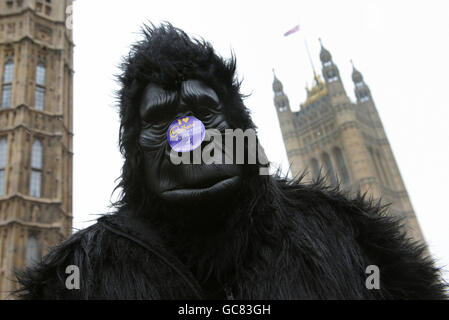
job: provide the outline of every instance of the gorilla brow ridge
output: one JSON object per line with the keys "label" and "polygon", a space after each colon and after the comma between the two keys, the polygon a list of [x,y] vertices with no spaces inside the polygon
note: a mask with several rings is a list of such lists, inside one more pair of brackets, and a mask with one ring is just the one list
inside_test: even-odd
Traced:
{"label": "gorilla brow ridge", "polygon": [[207,107],[219,106],[218,105],[220,101],[215,91],[211,88],[205,85],[200,82],[189,80],[191,81],[186,81],[182,83],[181,92],[181,98],[188,103],[197,104],[195,103],[203,104]]}
{"label": "gorilla brow ridge", "polygon": [[[179,100],[179,96],[177,92],[174,91],[160,90],[157,95],[154,95],[154,99],[150,99],[150,100],[145,107],[145,110],[143,115],[143,119],[149,119],[162,117],[166,116],[170,113],[171,114],[175,112],[174,108]],[[174,109],[167,109],[171,107]]]}
{"label": "gorilla brow ridge", "polygon": [[[177,102],[179,102],[179,94],[175,91],[161,89],[157,91],[157,93],[152,94],[148,100],[143,115],[143,119],[147,121],[156,119],[159,120],[167,118],[175,114],[178,110],[175,109]],[[211,108],[218,107],[220,101],[217,95],[213,89],[207,86],[201,84],[196,81],[186,81],[182,83],[181,92],[181,98],[189,105],[194,106],[198,104],[204,107],[209,107]],[[174,107],[171,109],[167,108]]]}

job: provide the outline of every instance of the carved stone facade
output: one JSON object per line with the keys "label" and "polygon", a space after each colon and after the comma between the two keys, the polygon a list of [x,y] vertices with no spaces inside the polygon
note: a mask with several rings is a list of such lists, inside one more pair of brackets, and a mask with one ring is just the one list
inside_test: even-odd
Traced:
{"label": "carved stone facade", "polygon": [[71,28],[66,28],[70,19],[72,0],[0,0],[0,299],[9,298],[8,292],[16,289],[13,270],[31,264],[47,252],[49,247],[58,243],[71,234],[72,226],[72,153],[73,67],[73,44]]}
{"label": "carved stone facade", "polygon": [[327,184],[332,185],[340,184],[341,187],[349,192],[364,192],[376,199],[381,198],[384,204],[391,203],[389,214],[404,217],[408,234],[416,240],[424,240],[401,175],[369,89],[360,72],[354,68],[352,77],[355,87],[356,103],[352,102],[346,94],[339,72],[328,50],[321,46],[320,57],[324,81],[315,73],[313,86],[307,89],[307,98],[296,113],[291,111],[287,95],[283,91],[282,84],[275,76],[273,88],[275,94],[274,101],[291,169],[291,173],[295,176],[305,173],[304,182],[310,181],[324,174]]}

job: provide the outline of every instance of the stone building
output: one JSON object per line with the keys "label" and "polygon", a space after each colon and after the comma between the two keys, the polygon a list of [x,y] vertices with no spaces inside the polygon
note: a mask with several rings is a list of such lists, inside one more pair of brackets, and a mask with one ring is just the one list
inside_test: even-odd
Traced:
{"label": "stone building", "polygon": [[0,298],[9,298],[8,292],[15,289],[13,270],[31,264],[47,252],[49,247],[55,245],[71,234],[72,224],[72,114],[73,46],[71,25],[71,0],[0,0]]}
{"label": "stone building", "polygon": [[356,101],[352,102],[346,94],[337,65],[333,61],[330,52],[321,44],[320,58],[324,80],[314,71],[314,84],[307,91],[306,101],[300,105],[300,111],[292,111],[280,80],[275,77],[273,83],[274,101],[291,169],[291,174],[295,176],[305,172],[304,182],[316,179],[321,173],[329,185],[339,184],[342,188],[351,193],[359,190],[377,199],[381,198],[384,204],[391,203],[389,213],[396,216],[404,217],[409,235],[415,239],[424,240],[402,178],[369,88],[360,72],[354,66],[352,71]]}

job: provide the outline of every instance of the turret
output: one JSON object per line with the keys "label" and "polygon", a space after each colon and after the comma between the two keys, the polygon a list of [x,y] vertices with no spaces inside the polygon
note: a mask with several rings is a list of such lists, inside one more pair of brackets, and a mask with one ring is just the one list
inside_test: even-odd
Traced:
{"label": "turret", "polygon": [[320,54],[320,58],[322,67],[322,71],[327,90],[330,96],[334,101],[334,105],[341,104],[345,104],[349,103],[349,99],[347,95],[340,76],[340,72],[337,66],[332,59],[332,55],[323,45],[321,39],[319,39],[321,48]]}
{"label": "turret", "polygon": [[273,69],[274,78],[273,83],[274,98],[274,102],[277,112],[280,113],[286,112],[291,112],[291,111],[288,98],[284,92],[283,91],[283,87],[281,82],[276,76]]}
{"label": "turret", "polygon": [[319,39],[321,47],[320,55],[320,59],[322,64],[322,72],[325,79],[326,83],[341,82],[341,80],[338,68],[334,63],[332,59],[332,57],[330,53],[323,45],[321,39]]}
{"label": "turret", "polygon": [[371,95],[370,90],[366,83],[365,82],[361,73],[361,72],[356,69],[351,59],[352,67],[353,65],[352,79],[354,83],[355,87],[354,92],[358,103],[362,103],[371,100]]}

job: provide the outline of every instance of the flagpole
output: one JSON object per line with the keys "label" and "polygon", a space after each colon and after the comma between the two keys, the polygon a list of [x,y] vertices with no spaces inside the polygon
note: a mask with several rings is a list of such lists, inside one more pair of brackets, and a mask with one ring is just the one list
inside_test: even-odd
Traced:
{"label": "flagpole", "polygon": [[309,60],[313,71],[314,77],[316,77],[316,73],[312,58],[311,57],[306,36],[304,38],[304,42],[306,49]]}

